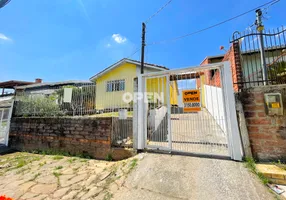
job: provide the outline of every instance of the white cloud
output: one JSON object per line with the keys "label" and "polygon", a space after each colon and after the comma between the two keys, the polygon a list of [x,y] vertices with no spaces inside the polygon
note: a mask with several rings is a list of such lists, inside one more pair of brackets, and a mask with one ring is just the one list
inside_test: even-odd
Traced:
{"label": "white cloud", "polygon": [[1,33],[0,34],[0,40],[11,41],[13,40],[11,39],[5,35]]}
{"label": "white cloud", "polygon": [[127,40],[127,38],[123,36],[122,36],[119,34],[114,34],[113,33],[112,38],[116,43],[121,44],[126,42]]}

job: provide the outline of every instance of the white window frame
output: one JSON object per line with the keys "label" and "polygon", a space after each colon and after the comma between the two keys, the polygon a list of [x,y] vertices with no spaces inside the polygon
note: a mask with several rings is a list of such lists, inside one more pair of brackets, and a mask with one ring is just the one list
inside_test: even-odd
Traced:
{"label": "white window frame", "polygon": [[121,79],[119,80],[115,80],[107,81],[106,84],[106,92],[112,92],[125,91],[125,79]]}

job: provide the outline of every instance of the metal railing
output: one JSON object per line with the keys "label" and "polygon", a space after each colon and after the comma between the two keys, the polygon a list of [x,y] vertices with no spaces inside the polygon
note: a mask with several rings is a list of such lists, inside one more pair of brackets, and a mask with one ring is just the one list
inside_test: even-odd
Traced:
{"label": "metal railing", "polygon": [[113,146],[132,146],[133,128],[133,90],[134,80],[131,76],[130,78],[122,78],[118,81],[114,80],[98,81],[96,84],[92,83],[86,83],[74,85],[57,86],[25,90],[16,92],[13,116],[16,117],[43,117],[74,116],[103,117],[112,117],[112,133],[111,138]]}
{"label": "metal railing", "polygon": [[95,102],[96,92],[96,85],[92,83],[83,83],[85,84],[73,85],[57,86],[25,90],[16,92],[15,100],[14,111],[13,115],[18,117],[41,116],[79,116],[92,114],[96,112]]}
{"label": "metal railing", "polygon": [[236,43],[239,44],[239,49],[235,49],[235,53],[239,55],[242,71],[242,77],[236,82],[233,84],[238,84],[243,86],[243,88],[247,88],[255,86],[269,85],[286,84],[286,27],[277,28],[277,29],[263,31],[262,35],[263,39],[264,55],[265,60],[266,64],[266,77],[263,76],[263,68],[261,60],[260,39],[259,41],[260,33],[252,30],[241,33],[237,32],[234,33],[232,43]]}

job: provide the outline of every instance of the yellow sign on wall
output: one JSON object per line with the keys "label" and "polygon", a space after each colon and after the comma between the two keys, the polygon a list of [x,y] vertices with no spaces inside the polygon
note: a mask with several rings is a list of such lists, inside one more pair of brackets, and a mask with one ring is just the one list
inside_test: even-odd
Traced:
{"label": "yellow sign on wall", "polygon": [[183,90],[183,98],[184,108],[184,112],[196,112],[201,110],[201,103],[200,90]]}

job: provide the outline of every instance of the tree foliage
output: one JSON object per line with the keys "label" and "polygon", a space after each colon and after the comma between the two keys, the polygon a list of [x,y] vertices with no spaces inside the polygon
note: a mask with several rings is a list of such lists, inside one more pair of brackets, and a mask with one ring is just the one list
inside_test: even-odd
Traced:
{"label": "tree foliage", "polygon": [[277,83],[286,83],[286,62],[284,61],[280,61],[282,62],[277,62],[272,65],[268,67],[268,72],[269,80],[273,81]]}
{"label": "tree foliage", "polygon": [[62,113],[59,106],[56,102],[56,96],[52,95],[48,97],[42,96],[43,95],[39,95],[35,96],[22,96],[20,97],[20,101],[17,101],[15,108],[15,115],[18,116],[55,116],[62,115]]}

